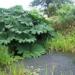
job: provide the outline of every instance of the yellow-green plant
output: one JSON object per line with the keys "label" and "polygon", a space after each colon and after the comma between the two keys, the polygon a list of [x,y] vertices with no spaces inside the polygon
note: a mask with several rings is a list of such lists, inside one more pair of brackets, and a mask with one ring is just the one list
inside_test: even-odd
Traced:
{"label": "yellow-green plant", "polygon": [[5,70],[1,70],[0,68],[0,75],[39,75],[39,73],[38,69],[26,69],[24,65],[22,64],[18,64],[12,63],[14,64],[10,65],[8,69],[10,71]]}
{"label": "yellow-green plant", "polygon": [[6,75],[8,74],[4,71],[0,71],[0,75]]}
{"label": "yellow-green plant", "polygon": [[13,59],[10,55],[8,51],[8,48],[5,46],[0,45],[0,66],[6,65],[5,66],[9,65],[12,61]]}
{"label": "yellow-green plant", "polygon": [[51,51],[64,52],[70,52],[74,53],[75,51],[75,36],[74,35],[70,35],[64,36],[59,34],[57,37],[53,38],[51,39],[53,40],[49,40],[49,38],[46,43],[46,48],[50,50]]}
{"label": "yellow-green plant", "polygon": [[10,74],[13,75],[40,75],[35,71],[37,70],[33,70],[27,69],[25,67],[25,65],[21,64],[15,65],[17,64],[12,64],[10,67]]}

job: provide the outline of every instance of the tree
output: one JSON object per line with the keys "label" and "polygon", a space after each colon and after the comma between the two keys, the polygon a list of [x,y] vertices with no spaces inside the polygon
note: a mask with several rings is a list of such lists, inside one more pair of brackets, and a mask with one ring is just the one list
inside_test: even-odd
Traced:
{"label": "tree", "polygon": [[57,4],[58,5],[68,3],[72,3],[72,1],[70,0],[33,0],[32,4],[31,2],[32,6],[36,6],[40,5],[43,6],[48,7],[50,3],[52,3],[56,5]]}
{"label": "tree", "polygon": [[33,7],[34,6],[38,6],[41,5],[44,9],[44,11],[48,16],[53,15],[56,11],[56,9],[60,8],[60,7],[62,4],[71,3],[73,2],[71,0],[35,0],[31,3]]}

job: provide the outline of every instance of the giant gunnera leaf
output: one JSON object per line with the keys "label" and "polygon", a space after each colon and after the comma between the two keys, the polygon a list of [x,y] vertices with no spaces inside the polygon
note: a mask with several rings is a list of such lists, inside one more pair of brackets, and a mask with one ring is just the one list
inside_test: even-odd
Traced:
{"label": "giant gunnera leaf", "polygon": [[[44,38],[44,34],[46,35],[50,35],[51,37],[53,30],[48,24],[48,23],[45,18],[41,15],[36,13],[32,13],[31,11],[26,11],[20,6],[16,6],[8,9],[0,8],[0,44],[7,45],[11,53],[12,53],[13,51],[14,55],[19,55],[19,53],[22,57],[24,55],[25,57],[25,52],[28,51],[32,50],[30,51],[36,55],[39,55],[44,53],[44,50],[42,46],[41,48],[40,44],[38,45],[37,43],[39,40],[41,38],[43,39]],[[34,55],[29,54],[32,56]],[[29,47],[29,49],[26,48]],[[36,46],[35,44],[36,42]],[[30,46],[31,44],[31,48]],[[41,34],[41,37],[40,36]]]}

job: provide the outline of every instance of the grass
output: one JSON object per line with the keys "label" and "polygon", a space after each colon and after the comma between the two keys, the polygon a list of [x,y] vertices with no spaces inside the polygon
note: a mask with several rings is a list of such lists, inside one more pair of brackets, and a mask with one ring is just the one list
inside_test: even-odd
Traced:
{"label": "grass", "polygon": [[17,64],[13,63],[15,64],[10,65],[7,72],[7,70],[0,70],[0,75],[39,75],[39,72],[37,70],[33,69],[34,70],[28,69],[27,70],[23,64]]}
{"label": "grass", "polygon": [[74,75],[72,70],[64,71],[63,70],[57,71],[57,69],[58,65],[56,63],[52,63],[51,67],[50,68],[50,72],[48,69],[48,64],[45,65],[45,75],[50,75],[48,74],[53,75],[58,75],[55,73],[58,73],[60,75]]}
{"label": "grass", "polygon": [[72,34],[64,36],[58,33],[58,36],[54,38],[50,39],[49,38],[46,42],[46,47],[50,52],[54,51],[59,52],[63,52],[67,53],[65,52],[75,53],[75,34],[72,33]]}

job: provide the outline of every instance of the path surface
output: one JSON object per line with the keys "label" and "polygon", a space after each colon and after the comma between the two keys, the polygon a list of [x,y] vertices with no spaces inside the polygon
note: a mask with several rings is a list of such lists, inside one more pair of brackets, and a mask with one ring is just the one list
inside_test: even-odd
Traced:
{"label": "path surface", "polygon": [[40,75],[75,75],[75,65],[74,60],[75,62],[74,56],[67,55],[57,54],[50,55],[48,54],[49,55],[44,55],[38,58],[34,58],[26,59],[23,61],[22,61],[25,65],[26,66],[28,67],[33,66],[35,68],[40,68],[41,70],[40,71]]}

